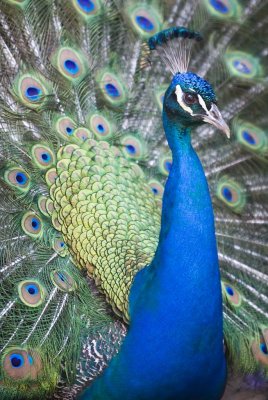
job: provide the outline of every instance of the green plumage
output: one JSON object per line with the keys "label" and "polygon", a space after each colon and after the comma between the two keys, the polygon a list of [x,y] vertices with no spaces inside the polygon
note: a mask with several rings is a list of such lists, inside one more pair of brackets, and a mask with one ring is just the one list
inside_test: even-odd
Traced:
{"label": "green plumage", "polygon": [[[95,0],[93,8],[84,9],[79,1],[40,0],[6,1],[1,2],[1,24],[0,151],[0,399],[74,398],[84,385],[95,379],[118,350],[128,322],[128,295],[135,273],[150,263],[156,249],[160,227],[161,201],[165,180],[169,173],[172,160],[164,138],[161,117],[162,102],[169,73],[143,47],[144,40],[161,29],[175,25],[189,25],[202,30],[209,40],[198,52],[193,49],[191,70],[204,75],[217,86],[224,117],[232,123],[233,136],[228,143],[210,127],[199,128],[193,138],[193,145],[198,152],[206,172],[214,205],[223,292],[226,354],[233,368],[239,372],[268,374],[268,343],[267,198],[267,116],[265,112],[267,98],[265,74],[267,66],[264,40],[266,2],[230,1],[228,12],[222,13],[209,2],[149,1]],[[13,354],[24,363],[24,370],[11,368]]]}

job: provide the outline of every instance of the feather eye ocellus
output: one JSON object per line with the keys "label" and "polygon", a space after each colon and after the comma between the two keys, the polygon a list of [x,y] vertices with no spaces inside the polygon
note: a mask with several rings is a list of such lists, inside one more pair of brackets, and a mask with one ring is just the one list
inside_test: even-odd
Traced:
{"label": "feather eye ocellus", "polygon": [[240,122],[235,125],[235,131],[237,140],[245,149],[254,153],[258,156],[262,158],[267,160],[268,138],[264,130],[251,123],[247,122]]}
{"label": "feather eye ocellus", "polygon": [[86,141],[87,139],[91,139],[93,136],[91,132],[87,129],[83,127],[76,128],[73,134],[73,138],[74,136],[78,141],[80,143]]}
{"label": "feather eye ocellus", "polygon": [[72,135],[73,135],[76,125],[73,119],[67,116],[63,116],[65,117],[60,117],[55,120],[54,125],[56,130],[64,140],[69,140]]}
{"label": "feather eye ocellus", "polygon": [[18,347],[19,348],[13,347],[15,348],[9,348],[4,354],[2,360],[2,365],[4,374],[9,377],[15,380],[36,380],[42,369],[42,362],[40,357],[37,351],[33,350],[28,350]]}
{"label": "feather eye ocellus", "polygon": [[30,236],[34,238],[38,238],[42,236],[43,234],[43,224],[41,219],[38,215],[31,211],[25,213],[21,221],[21,226],[24,232],[29,236]]}
{"label": "feather eye ocellus", "polygon": [[56,237],[53,242],[53,248],[56,252],[58,254],[62,257],[66,256],[67,252],[68,254],[68,249],[62,237]]}
{"label": "feather eye ocellus", "polygon": [[55,155],[53,151],[47,146],[46,145],[42,145],[36,144],[38,145],[34,145],[31,149],[31,153],[34,161],[38,168],[42,169],[46,169],[51,167],[54,164],[55,160]]}
{"label": "feather eye ocellus", "polygon": [[28,191],[30,187],[30,178],[27,172],[23,169],[19,167],[14,167],[6,170],[4,174],[4,178],[5,180],[10,186],[15,188],[22,192],[28,192]]}
{"label": "feather eye ocellus", "polygon": [[242,302],[242,298],[240,294],[237,289],[234,288],[233,285],[230,284],[225,282],[222,282],[222,285],[223,297],[224,295],[230,305],[235,307],[239,307],[240,306]]}
{"label": "feather eye ocellus", "polygon": [[104,70],[98,73],[97,80],[98,84],[102,94],[107,103],[112,106],[119,106],[125,103],[127,99],[127,94],[126,85],[120,77],[114,73],[108,70]]}
{"label": "feather eye ocellus", "polygon": [[100,14],[99,13],[101,9],[101,4],[102,4],[101,0],[72,0],[73,5],[80,15],[87,19],[98,14]]}
{"label": "feather eye ocellus", "polygon": [[45,298],[45,294],[46,292],[42,284],[40,283],[36,280],[27,280],[20,282],[18,285],[18,290],[19,296],[22,302],[26,305],[30,307],[36,307],[40,306],[43,302]]}
{"label": "feather eye ocellus", "polygon": [[236,213],[241,213],[246,205],[246,189],[239,183],[233,178],[226,176],[224,176],[218,180],[216,191],[216,196],[226,205]]}
{"label": "feather eye ocellus", "polygon": [[49,85],[45,83],[45,80],[36,74],[29,73],[24,75],[16,77],[13,87],[14,93],[18,96],[23,104],[30,108],[36,108],[41,106],[46,101],[49,91]]}
{"label": "feather eye ocellus", "polygon": [[86,58],[82,52],[75,50],[70,47],[62,47],[57,50],[52,56],[51,60],[53,64],[63,76],[75,84],[81,81],[85,76],[88,70],[88,62]]}
{"label": "feather eye ocellus", "polygon": [[130,22],[132,27],[137,34],[144,38],[147,38],[155,33],[161,29],[162,21],[162,17],[158,9],[154,6],[144,4],[146,3],[139,3],[134,5],[126,8],[125,12]]}
{"label": "feather eye ocellus", "polygon": [[249,53],[234,50],[232,51],[230,50],[225,53],[224,58],[227,66],[231,75],[232,76],[248,80],[252,79],[257,78],[262,75],[262,68],[260,64],[259,59],[253,56]]}
{"label": "feather eye ocellus", "polygon": [[112,136],[114,129],[114,128],[111,122],[105,117],[100,113],[95,113],[90,116],[89,121],[89,126],[91,130],[94,134],[97,139],[103,140],[108,139]]}
{"label": "feather eye ocellus", "polygon": [[162,184],[156,180],[155,179],[151,179],[148,183],[154,196],[159,197],[161,198],[163,194],[164,190],[164,188]]}
{"label": "feather eye ocellus", "polygon": [[172,157],[169,155],[165,155],[165,154],[161,157],[160,158],[158,164],[158,168],[160,173],[165,176],[168,176],[171,170],[172,164]]}
{"label": "feather eye ocellus", "polygon": [[209,13],[215,17],[223,20],[234,19],[238,19],[241,13],[241,8],[237,0],[206,0],[203,2]]}
{"label": "feather eye ocellus", "polygon": [[126,158],[135,160],[139,160],[143,158],[146,152],[145,142],[144,144],[137,136],[132,135],[128,134],[130,135],[126,135],[121,139],[122,151]]}
{"label": "feather eye ocellus", "polygon": [[56,287],[65,292],[71,292],[77,289],[77,285],[74,279],[69,273],[65,271],[56,270],[52,272],[51,273],[51,277],[52,281]]}
{"label": "feather eye ocellus", "polygon": [[267,342],[262,334],[261,336],[260,334],[260,339],[258,340],[255,339],[252,343],[251,347],[252,353],[256,361],[257,361],[266,366],[268,366],[268,351]]}
{"label": "feather eye ocellus", "polygon": [[57,173],[56,168],[51,168],[51,169],[47,171],[45,176],[46,182],[48,186],[49,187],[53,185],[58,176]]}

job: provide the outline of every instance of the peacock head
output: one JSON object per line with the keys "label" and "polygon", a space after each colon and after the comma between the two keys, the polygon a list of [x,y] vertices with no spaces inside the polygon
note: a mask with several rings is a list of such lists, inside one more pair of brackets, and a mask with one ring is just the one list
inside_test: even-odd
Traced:
{"label": "peacock head", "polygon": [[216,97],[212,87],[209,82],[195,74],[190,72],[180,73],[175,74],[169,87],[166,92],[163,107],[170,119],[178,120],[180,124],[186,127],[194,127],[204,123],[208,123],[213,125],[224,132],[229,139],[230,135],[230,131],[228,126],[224,120],[216,104]]}
{"label": "peacock head", "polygon": [[175,27],[160,32],[150,38],[148,42],[150,50],[156,50],[159,55],[173,74],[173,79],[165,94],[163,106],[164,111],[170,120],[178,121],[180,125],[186,128],[194,127],[205,123],[209,123],[224,132],[230,138],[230,130],[223,118],[216,104],[216,96],[210,83],[196,74],[188,71],[189,60],[193,41],[200,41],[202,38],[200,34],[183,27]]}

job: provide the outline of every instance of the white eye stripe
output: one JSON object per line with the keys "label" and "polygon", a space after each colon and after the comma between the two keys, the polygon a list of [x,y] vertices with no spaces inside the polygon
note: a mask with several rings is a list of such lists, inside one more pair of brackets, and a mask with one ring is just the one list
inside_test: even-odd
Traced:
{"label": "white eye stripe", "polygon": [[194,115],[192,109],[185,104],[183,100],[183,97],[184,93],[181,88],[179,84],[178,86],[177,84],[175,92],[177,97],[177,100],[179,104],[184,110],[192,115]]}
{"label": "white eye stripe", "polygon": [[[183,100],[183,97],[184,93],[181,88],[179,84],[178,86],[177,84],[175,92],[177,97],[177,100],[181,107],[187,112],[194,116],[195,115],[200,115],[198,114],[194,114],[192,109],[190,108],[192,107],[187,106]],[[209,115],[209,111],[204,100],[201,95],[197,94],[199,104],[203,109],[207,115]],[[189,89],[193,92],[196,93],[193,89]]]}
{"label": "white eye stripe", "polygon": [[199,103],[206,113],[207,115],[209,114],[209,110],[208,110],[205,102],[201,95],[198,94]]}

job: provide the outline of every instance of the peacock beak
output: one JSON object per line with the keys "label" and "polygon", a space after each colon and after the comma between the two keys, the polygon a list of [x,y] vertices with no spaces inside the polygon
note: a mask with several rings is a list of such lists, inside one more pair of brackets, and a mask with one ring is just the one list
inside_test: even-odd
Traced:
{"label": "peacock beak", "polygon": [[223,118],[216,104],[212,103],[210,110],[207,110],[206,108],[206,115],[203,116],[203,120],[208,123],[215,126],[217,128],[226,134],[227,137],[230,138],[230,129],[229,127]]}

